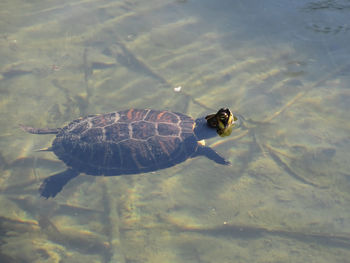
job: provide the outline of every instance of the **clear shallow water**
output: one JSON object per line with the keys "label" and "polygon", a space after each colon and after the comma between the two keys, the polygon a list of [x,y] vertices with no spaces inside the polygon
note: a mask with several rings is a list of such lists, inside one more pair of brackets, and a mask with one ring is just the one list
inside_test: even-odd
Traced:
{"label": "clear shallow water", "polygon": [[[0,202],[1,262],[233,262],[346,262],[350,253],[349,136],[349,75],[350,1],[301,1],[297,3],[268,1],[220,1],[154,1],[48,1],[44,4],[24,1],[2,1],[0,8],[0,71],[1,75],[0,160]],[[247,129],[238,129],[228,139],[216,138],[206,142],[233,162],[231,167],[219,166],[202,157],[190,160],[175,167],[153,173],[107,178],[82,175],[71,181],[55,199],[45,200],[40,198],[37,191],[44,178],[65,168],[52,153],[35,153],[35,149],[49,146],[53,135],[37,136],[26,134],[17,128],[19,123],[42,127],[60,127],[69,121],[85,115],[124,109],[131,107],[165,109],[183,112],[195,117],[210,113],[223,106],[228,106],[236,113],[244,116]],[[173,92],[177,86],[182,86],[182,93]]]}

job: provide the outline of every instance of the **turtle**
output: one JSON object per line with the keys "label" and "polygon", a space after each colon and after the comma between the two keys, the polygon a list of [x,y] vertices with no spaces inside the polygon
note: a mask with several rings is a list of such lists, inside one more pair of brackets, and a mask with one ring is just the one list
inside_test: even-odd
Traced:
{"label": "turtle", "polygon": [[49,176],[44,180],[39,189],[40,195],[46,198],[55,197],[70,180],[82,173],[95,176],[115,176],[129,174],[145,173],[170,167],[180,163],[187,159],[202,155],[221,165],[230,165],[228,161],[211,148],[201,144],[199,141],[213,137],[217,134],[222,134],[231,129],[235,124],[237,119],[228,108],[221,108],[217,113],[196,119],[181,113],[164,110],[144,109],[130,109],[102,114],[92,115],[74,120],[62,128],[34,128],[29,126],[19,125],[24,131],[34,134],[56,134],[51,147],[39,150],[40,151],[51,151],[68,166],[65,171]]}

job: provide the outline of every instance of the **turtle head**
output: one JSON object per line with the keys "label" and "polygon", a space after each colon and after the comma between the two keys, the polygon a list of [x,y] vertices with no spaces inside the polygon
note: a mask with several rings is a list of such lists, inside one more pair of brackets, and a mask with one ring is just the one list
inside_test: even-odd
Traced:
{"label": "turtle head", "polygon": [[236,125],[237,117],[233,115],[231,111],[227,108],[221,108],[218,112],[207,116],[205,118],[201,118],[197,119],[194,131],[198,139],[205,139],[213,137],[218,134],[222,137],[227,136],[231,134],[232,130]]}
{"label": "turtle head", "polygon": [[217,133],[218,134],[222,137],[230,135],[232,131],[233,126],[234,127],[237,120],[237,117],[233,115],[229,108],[221,108],[216,114],[212,114],[205,117],[208,126],[216,129]]}

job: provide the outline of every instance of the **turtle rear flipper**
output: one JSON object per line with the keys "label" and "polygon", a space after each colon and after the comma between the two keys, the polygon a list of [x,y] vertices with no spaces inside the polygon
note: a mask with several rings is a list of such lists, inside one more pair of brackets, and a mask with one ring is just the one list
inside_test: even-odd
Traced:
{"label": "turtle rear flipper", "polygon": [[64,171],[53,175],[45,179],[43,183],[41,185],[39,189],[39,191],[40,195],[46,198],[55,197],[62,189],[65,184],[69,181],[80,174],[76,171],[72,169],[68,169]]}
{"label": "turtle rear flipper", "polygon": [[20,128],[25,131],[32,134],[58,134],[60,130],[60,128],[35,128],[28,126],[23,125],[19,124]]}

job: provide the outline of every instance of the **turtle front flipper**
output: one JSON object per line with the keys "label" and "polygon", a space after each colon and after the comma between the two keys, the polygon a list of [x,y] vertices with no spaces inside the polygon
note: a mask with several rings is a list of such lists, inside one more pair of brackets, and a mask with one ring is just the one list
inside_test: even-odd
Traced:
{"label": "turtle front flipper", "polygon": [[67,182],[80,174],[76,171],[72,169],[68,169],[60,173],[55,174],[45,179],[44,181],[41,185],[39,189],[39,191],[40,195],[46,198],[55,197],[62,189],[67,183]]}
{"label": "turtle front flipper", "polygon": [[62,129],[58,128],[35,128],[28,126],[23,125],[19,125],[21,129],[29,133],[34,134],[57,134]]}
{"label": "turtle front flipper", "polygon": [[216,151],[209,147],[205,146],[199,145],[196,152],[194,156],[200,156],[200,155],[204,156],[213,161],[219,164],[226,165],[230,165],[232,164],[223,157],[219,155]]}

